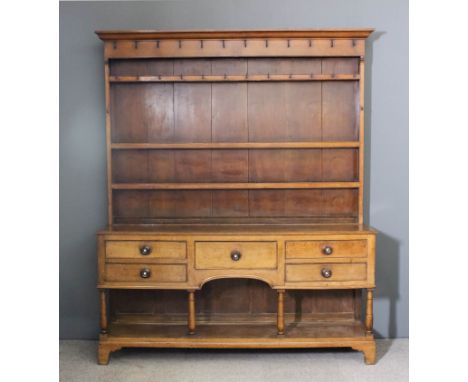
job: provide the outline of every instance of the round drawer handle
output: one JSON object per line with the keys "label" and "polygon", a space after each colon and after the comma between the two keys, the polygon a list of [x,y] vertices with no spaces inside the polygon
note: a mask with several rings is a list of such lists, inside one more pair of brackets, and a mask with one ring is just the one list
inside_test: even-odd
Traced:
{"label": "round drawer handle", "polygon": [[152,248],[151,247],[147,245],[144,245],[140,247],[140,254],[144,256],[146,256],[150,254],[151,254],[152,250]]}
{"label": "round drawer handle", "polygon": [[233,250],[230,255],[232,260],[235,261],[239,261],[241,257],[242,256],[240,251],[237,250]]}
{"label": "round drawer handle", "polygon": [[332,275],[332,270],[327,268],[323,268],[321,271],[321,275],[325,278],[330,278]]}
{"label": "round drawer handle", "polygon": [[146,278],[150,278],[151,274],[151,270],[147,268],[145,268],[140,271],[140,277],[146,279]]}
{"label": "round drawer handle", "polygon": [[333,252],[333,248],[330,246],[325,246],[324,248],[323,246],[322,253],[325,255],[331,255]]}

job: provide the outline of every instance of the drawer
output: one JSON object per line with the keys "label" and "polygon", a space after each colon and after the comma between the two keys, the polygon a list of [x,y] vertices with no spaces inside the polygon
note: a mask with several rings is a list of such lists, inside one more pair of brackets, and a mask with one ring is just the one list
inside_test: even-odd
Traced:
{"label": "drawer", "polygon": [[277,269],[277,242],[195,242],[195,269]]}
{"label": "drawer", "polygon": [[367,277],[367,263],[354,263],[344,264],[340,263],[326,264],[308,264],[290,264],[286,265],[286,282],[332,282],[355,281],[365,281]]}
{"label": "drawer", "polygon": [[185,282],[187,279],[186,265],[178,264],[153,264],[149,265],[143,264],[107,264],[106,266],[105,275],[106,281],[123,282],[135,281],[152,283],[165,282]]}
{"label": "drawer", "polygon": [[109,258],[186,258],[186,243],[182,241],[106,241],[106,256]]}
{"label": "drawer", "polygon": [[331,241],[290,241],[286,242],[286,258],[314,258],[337,257],[347,258],[350,257],[366,257],[368,253],[368,249],[367,240],[350,240],[344,241],[333,240]]}

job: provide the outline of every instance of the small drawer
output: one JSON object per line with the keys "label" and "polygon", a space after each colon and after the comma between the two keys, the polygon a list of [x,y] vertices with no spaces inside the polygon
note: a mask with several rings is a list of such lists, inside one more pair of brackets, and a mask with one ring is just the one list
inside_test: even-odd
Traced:
{"label": "small drawer", "polygon": [[186,243],[182,241],[106,241],[106,254],[107,258],[186,258]]}
{"label": "small drawer", "polygon": [[367,263],[354,263],[350,264],[334,263],[332,264],[292,264],[286,265],[286,282],[333,282],[356,281],[365,281],[367,277]]}
{"label": "small drawer", "polygon": [[333,241],[290,241],[286,242],[286,259],[292,258],[296,259],[305,258],[314,258],[337,257],[347,258],[352,257],[367,257],[368,251],[367,240],[356,240],[340,241],[337,240]]}
{"label": "small drawer", "polygon": [[186,265],[172,264],[153,264],[149,265],[141,264],[107,264],[106,266],[105,275],[106,281],[121,282],[128,282],[135,281],[152,283],[165,282],[185,282],[187,279],[187,274]]}
{"label": "small drawer", "polygon": [[277,242],[196,242],[195,247],[195,269],[277,269]]}

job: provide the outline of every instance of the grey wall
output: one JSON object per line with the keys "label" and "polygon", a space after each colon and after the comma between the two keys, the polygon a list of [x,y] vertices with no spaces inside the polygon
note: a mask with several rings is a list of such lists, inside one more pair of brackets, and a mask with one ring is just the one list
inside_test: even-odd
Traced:
{"label": "grey wall", "polygon": [[98,331],[98,295],[95,288],[96,278],[95,233],[106,224],[105,126],[102,45],[94,33],[97,29],[232,29],[350,27],[374,27],[376,31],[369,40],[366,79],[366,158],[366,213],[367,223],[379,230],[377,250],[377,285],[375,307],[375,329],[383,337],[408,337],[408,5],[406,0],[302,0],[249,0],[227,1],[203,0],[199,1],[134,2],[61,2],[60,7],[60,332],[61,338],[96,338]]}

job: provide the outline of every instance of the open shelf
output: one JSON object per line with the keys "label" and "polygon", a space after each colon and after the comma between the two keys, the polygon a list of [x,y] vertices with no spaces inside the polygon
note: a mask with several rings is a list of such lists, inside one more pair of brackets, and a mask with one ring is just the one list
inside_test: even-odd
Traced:
{"label": "open shelf", "polygon": [[112,189],[117,190],[218,190],[224,190],[228,189],[235,190],[264,189],[324,189],[359,188],[360,184],[359,182],[300,182],[296,183],[290,182],[258,183],[251,183],[247,182],[239,183],[204,183],[112,183]]}
{"label": "open shelf", "polygon": [[111,144],[111,149],[119,150],[132,149],[164,149],[168,150],[177,149],[291,149],[295,148],[299,149],[328,148],[360,148],[360,141],[329,141],[327,142],[213,142],[191,143],[115,143]]}
{"label": "open shelf", "polygon": [[122,75],[109,77],[109,81],[111,82],[264,82],[287,81],[358,81],[361,77],[357,74],[271,74],[239,75],[184,75],[179,75],[138,76],[126,76]]}
{"label": "open shelf", "polygon": [[332,321],[301,323],[290,322],[285,325],[285,335],[278,336],[276,324],[210,324],[198,325],[194,335],[188,335],[186,324],[173,324],[169,322],[158,324],[128,323],[111,323],[109,327],[109,339],[132,339],[136,342],[140,341],[151,342],[157,347],[167,347],[186,346],[207,348],[212,347],[218,347],[222,344],[227,347],[248,347],[254,343],[258,347],[307,347],[308,342],[331,340],[336,339],[342,341],[346,339],[352,340],[366,338],[366,333],[362,322],[355,320],[336,320]]}
{"label": "open shelf", "polygon": [[364,228],[358,224],[357,216],[352,217],[348,216],[335,216],[326,217],[323,216],[315,217],[229,217],[181,218],[162,218],[140,217],[135,218],[115,216],[115,223],[112,228],[113,231],[128,232],[152,232],[156,231],[161,232],[190,232],[205,233],[215,231],[221,233],[250,233],[254,230],[260,233],[281,233],[286,229],[293,230],[297,233],[309,232],[313,230],[323,234],[341,232],[339,233],[350,234],[358,233]]}

